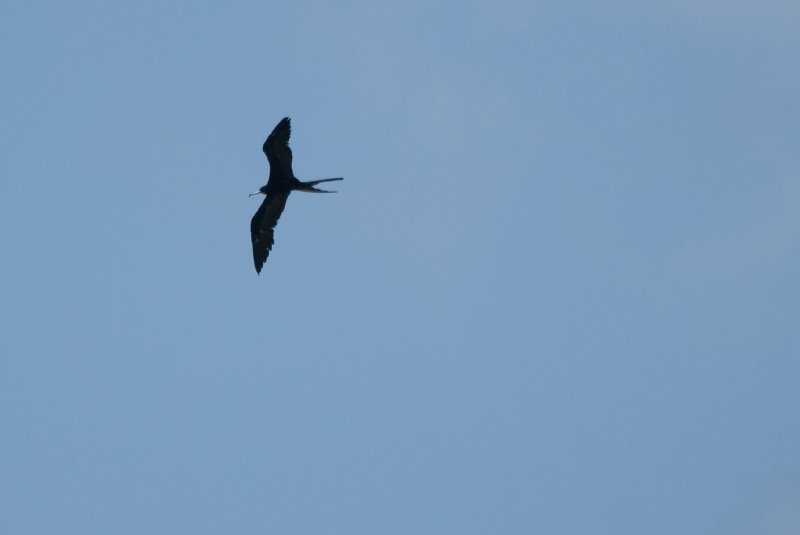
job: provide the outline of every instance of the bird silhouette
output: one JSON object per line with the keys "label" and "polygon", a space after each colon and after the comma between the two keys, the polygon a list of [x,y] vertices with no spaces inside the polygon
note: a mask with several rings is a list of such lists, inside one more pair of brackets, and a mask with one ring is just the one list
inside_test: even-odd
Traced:
{"label": "bird silhouette", "polygon": [[315,187],[319,183],[342,180],[342,177],[321,179],[304,182],[295,177],[292,170],[292,152],[288,143],[291,132],[290,117],[285,117],[276,126],[263,144],[263,151],[267,157],[270,168],[268,183],[249,196],[264,194],[266,197],[251,220],[251,236],[255,269],[259,274],[274,244],[274,229],[285,207],[289,194],[294,190],[324,193],[334,193],[334,191],[323,190]]}

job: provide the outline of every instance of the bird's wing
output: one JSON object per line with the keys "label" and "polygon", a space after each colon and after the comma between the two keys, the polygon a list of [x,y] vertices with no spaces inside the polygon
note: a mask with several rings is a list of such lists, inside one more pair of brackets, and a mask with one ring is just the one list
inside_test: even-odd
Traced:
{"label": "bird's wing", "polygon": [[274,242],[274,229],[285,207],[290,191],[279,194],[267,196],[251,220],[251,236],[255,269],[259,274],[269,254]]}
{"label": "bird's wing", "polygon": [[291,126],[289,117],[285,117],[275,127],[264,143],[262,148],[269,161],[270,171],[269,182],[276,186],[275,182],[283,182],[288,183],[293,176],[292,167],[292,152],[289,146],[289,140],[291,133]]}

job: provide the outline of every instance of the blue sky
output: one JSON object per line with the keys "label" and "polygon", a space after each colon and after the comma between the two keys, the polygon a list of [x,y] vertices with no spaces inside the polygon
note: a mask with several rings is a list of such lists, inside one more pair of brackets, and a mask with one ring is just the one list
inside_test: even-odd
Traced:
{"label": "blue sky", "polygon": [[[781,535],[800,531],[800,337],[797,326],[800,304],[800,105],[800,7],[794,2],[676,0],[657,2],[465,2],[5,3],[0,9],[2,147],[0,313],[0,529],[3,533],[684,534]],[[276,232],[276,245],[260,277],[253,270],[248,225],[260,201],[246,196],[265,182],[264,136],[286,115],[292,116],[295,172],[301,179],[344,175],[337,195],[292,194]]]}

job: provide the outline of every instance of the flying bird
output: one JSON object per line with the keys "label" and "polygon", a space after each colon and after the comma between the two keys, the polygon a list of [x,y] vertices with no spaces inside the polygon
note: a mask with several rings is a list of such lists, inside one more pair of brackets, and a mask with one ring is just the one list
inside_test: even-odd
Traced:
{"label": "flying bird", "polygon": [[310,192],[335,193],[314,187],[319,183],[343,180],[343,177],[321,179],[304,182],[299,180],[294,176],[292,169],[292,152],[288,143],[291,132],[290,118],[285,117],[276,126],[263,144],[263,150],[269,162],[270,170],[267,184],[249,196],[263,193],[266,197],[251,220],[251,236],[255,269],[259,274],[272,248],[274,241],[274,229],[285,207],[289,194],[294,190]]}

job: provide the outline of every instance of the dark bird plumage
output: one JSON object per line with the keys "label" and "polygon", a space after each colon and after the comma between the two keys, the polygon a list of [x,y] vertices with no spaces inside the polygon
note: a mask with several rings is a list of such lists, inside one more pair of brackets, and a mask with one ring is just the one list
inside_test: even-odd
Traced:
{"label": "dark bird plumage", "polygon": [[267,184],[251,195],[261,193],[267,196],[251,220],[251,236],[255,269],[259,274],[270,252],[274,242],[274,229],[285,207],[288,197],[292,190],[329,193],[334,192],[315,188],[318,183],[342,180],[342,177],[315,180],[306,182],[298,180],[294,175],[292,169],[292,152],[288,144],[291,132],[290,118],[286,117],[279,122],[263,144],[263,151],[267,157],[270,167],[269,178]]}

